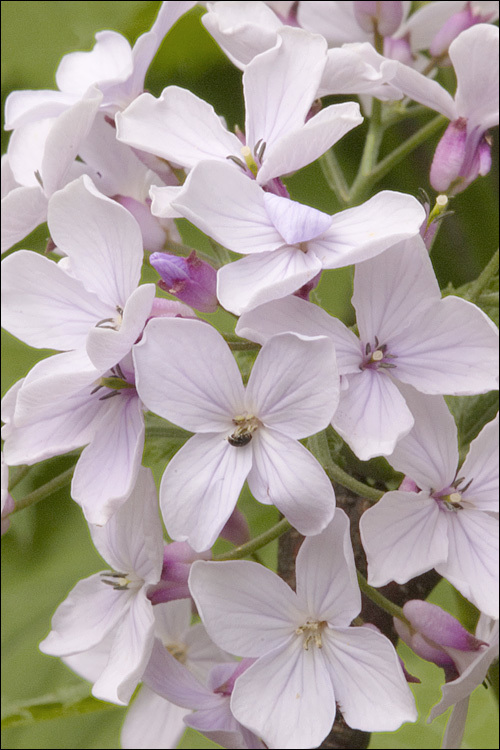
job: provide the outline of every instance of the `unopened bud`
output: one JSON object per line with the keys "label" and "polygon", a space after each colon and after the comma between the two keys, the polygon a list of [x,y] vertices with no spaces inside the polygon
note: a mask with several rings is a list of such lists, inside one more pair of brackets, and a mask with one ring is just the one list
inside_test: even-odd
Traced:
{"label": "unopened bud", "polygon": [[430,54],[435,58],[439,58],[447,55],[450,44],[465,30],[492,17],[492,14],[482,15],[472,10],[470,3],[467,3],[464,9],[450,17],[443,25],[432,40],[429,49]]}
{"label": "unopened bud", "polygon": [[185,258],[163,253],[153,253],[150,257],[150,263],[160,275],[161,279],[158,286],[194,308],[203,312],[214,312],[218,306],[216,294],[216,270],[211,266],[198,258],[194,250],[189,257]]}
{"label": "unopened bud", "polygon": [[468,132],[466,118],[459,118],[455,121],[450,123],[437,146],[431,167],[430,176],[430,183],[436,191],[453,195],[465,189],[477,176],[487,174],[491,166],[491,147],[487,134],[478,132]]}
{"label": "unopened bud", "polygon": [[376,30],[382,36],[390,36],[394,34],[401,25],[403,18],[403,3],[396,1],[364,1],[356,0],[353,4],[356,21],[363,30],[370,33]]}

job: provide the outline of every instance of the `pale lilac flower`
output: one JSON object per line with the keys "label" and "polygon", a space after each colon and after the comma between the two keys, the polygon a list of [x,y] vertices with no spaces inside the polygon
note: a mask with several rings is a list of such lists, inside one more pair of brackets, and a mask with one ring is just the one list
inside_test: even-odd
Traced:
{"label": "pale lilac flower", "polygon": [[419,235],[372,259],[356,265],[352,302],[357,314],[358,337],[338,320],[316,306],[294,297],[272,302],[244,314],[237,323],[237,335],[262,343],[271,336],[284,331],[292,331],[309,336],[326,335],[334,342],[342,385],[339,407],[332,420],[333,426],[361,460],[392,453],[397,442],[413,426],[413,417],[398,384],[407,382],[423,393],[471,395],[497,388],[498,368],[498,331],[492,321],[477,307],[462,299],[450,296],[443,299],[425,246]]}
{"label": "pale lilac flower", "polygon": [[487,139],[487,131],[499,123],[498,40],[498,27],[481,23],[461,33],[450,46],[449,55],[454,67],[457,79],[457,90],[454,98],[436,82],[399,63],[393,63],[396,67],[393,82],[409,97],[445,115],[451,122],[437,148],[431,170],[431,184],[438,191],[456,193],[463,189],[479,175],[486,175],[491,165],[490,146]]}
{"label": "pale lilac flower", "polygon": [[159,100],[145,93],[116,117],[118,140],[191,169],[202,160],[230,160],[241,170],[262,185],[270,184],[273,191],[280,189],[272,185],[272,180],[295,171],[317,159],[346,133],[362,122],[358,104],[348,102],[329,106],[312,117],[307,116],[316,97],[326,61],[326,43],[321,37],[296,29],[287,28],[279,32],[276,46],[262,54],[248,65],[243,76],[243,84],[246,108],[245,133],[241,138],[227,131],[211,106],[187,90],[173,86],[165,88]]}
{"label": "pale lilac flower", "polygon": [[57,264],[37,253],[22,250],[12,254],[2,262],[2,307],[3,327],[30,346],[66,351],[85,348],[96,369],[107,370],[126,356],[141,333],[150,314],[155,292],[154,284],[139,285],[143,256],[142,238],[138,224],[124,208],[100,194],[88,176],[83,176],[53,196],[49,206],[48,224],[53,242],[66,257]]}
{"label": "pale lilac flower", "polygon": [[5,461],[3,451],[1,453],[1,536],[9,529],[10,523],[9,514],[14,510],[15,504],[13,499],[8,490],[9,476],[9,469],[7,464]]}
{"label": "pale lilac flower", "polygon": [[236,719],[260,736],[269,748],[306,748],[318,746],[330,730],[338,702],[348,725],[366,731],[384,731],[397,729],[403,721],[414,721],[417,716],[413,698],[405,680],[394,648],[384,636],[367,628],[349,628],[351,621],[359,614],[361,602],[349,533],[349,522],[343,511],[337,510],[332,523],[318,536],[305,540],[297,556],[297,593],[293,592],[278,576],[260,565],[245,561],[223,562],[197,562],[193,564],[189,584],[205,627],[215,642],[237,655],[258,659],[236,681],[231,700],[231,708]]}
{"label": "pale lilac flower", "polygon": [[107,664],[94,685],[92,692],[98,698],[125,705],[130,699],[147,666],[154,640],[154,621],[153,606],[147,597],[148,587],[158,581],[161,573],[163,554],[162,529],[158,512],[156,487],[150,469],[141,468],[133,493],[104,527],[91,526],[90,530],[94,544],[111,569],[81,580],[58,608],[52,619],[52,630],[39,646],[43,652],[54,656],[68,656],[86,651],[98,645],[112,631],[112,643]]}
{"label": "pale lilac flower", "polygon": [[398,491],[386,493],[376,505],[365,512],[360,520],[360,532],[368,563],[368,580],[371,585],[382,586],[393,580],[401,584],[433,567],[482,611],[493,617],[498,617],[498,516],[498,424],[498,418],[487,424],[472,443],[466,460],[459,469],[456,425],[443,399],[436,396],[424,396],[407,387],[402,390],[416,420],[412,431],[398,443],[389,461],[394,468],[412,478],[419,488],[419,492]]}
{"label": "pale lilac flower", "polygon": [[[215,162],[202,162],[193,169],[181,193],[172,204],[177,211],[207,234],[231,250],[249,256],[224,266],[218,271],[217,296],[222,305],[237,315],[256,306],[292,293],[314,278],[322,269],[337,268],[374,257],[402,239],[416,235],[425,216],[424,208],[412,196],[390,191],[381,192],[362,205],[331,216],[301,203],[266,192],[257,184],[226,164]],[[157,214],[156,193],[152,211]]]}
{"label": "pale lilac flower", "polygon": [[335,355],[333,345],[325,338],[307,339],[289,334],[276,337],[261,349],[245,389],[235,360],[224,340],[214,328],[200,320],[151,320],[140,344],[134,347],[137,387],[141,398],[150,410],[188,430],[196,432],[168,464],[160,487],[161,507],[168,533],[174,539],[188,542],[197,551],[208,549],[215,541],[234,508],[245,478],[255,499],[267,504],[275,504],[301,533],[317,534],[329,523],[334,511],[334,494],[331,484],[319,463],[297,440],[324,429],[331,418],[338,400],[338,380],[335,376]]}

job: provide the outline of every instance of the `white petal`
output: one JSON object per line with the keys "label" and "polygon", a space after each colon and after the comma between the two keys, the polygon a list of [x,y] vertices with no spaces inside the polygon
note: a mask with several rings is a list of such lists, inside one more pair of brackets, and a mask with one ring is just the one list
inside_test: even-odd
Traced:
{"label": "white petal", "polygon": [[273,224],[288,245],[295,245],[313,239],[331,227],[332,219],[330,215],[306,205],[271,193],[265,193],[263,197],[265,208]]}
{"label": "white petal", "polygon": [[465,728],[469,704],[469,697],[455,704],[448,720],[442,742],[441,746],[443,750],[461,747]]}
{"label": "white petal", "polygon": [[304,535],[317,534],[323,530],[332,519],[335,508],[335,495],[330,481],[319,463],[310,452],[298,442],[273,429],[260,428],[252,440],[254,462],[248,478],[249,487],[256,499],[263,503],[275,505],[298,531]]}
{"label": "white petal", "polygon": [[357,627],[353,628],[333,628],[325,631],[323,638],[323,646],[325,661],[329,671],[336,697],[345,720],[350,727],[366,731],[394,731],[405,721],[416,722],[417,712],[413,696],[406,682],[395,649],[386,637],[367,628]]}
{"label": "white petal", "polygon": [[449,296],[421,312],[414,324],[398,334],[391,343],[391,352],[397,355],[395,374],[402,381],[408,383],[424,393],[437,394],[471,395],[498,388],[498,330],[492,321],[475,305],[457,297]]}
{"label": "white petal", "polygon": [[162,698],[147,687],[143,685],[128,710],[121,732],[121,747],[125,750],[162,750],[176,748],[186,728],[183,719],[191,712],[187,709],[181,708]]}
{"label": "white petal", "polygon": [[325,620],[334,625],[348,625],[361,611],[361,596],[357,580],[352,546],[349,531],[349,520],[344,511],[338,508],[331,523],[321,534],[305,539],[298,553],[296,563],[296,590],[299,601],[304,601],[304,607],[313,619]]}
{"label": "white petal", "polygon": [[220,334],[210,324],[197,320],[174,318],[152,319],[148,324],[141,342],[134,347],[137,390],[142,400],[150,410],[188,430],[207,432],[229,430],[233,424],[232,418],[242,413],[244,403],[244,392],[240,374],[234,357]]}
{"label": "white petal", "polygon": [[94,685],[92,692],[94,696],[100,699],[122,704],[128,703],[138,683],[141,679],[148,663],[154,641],[154,621],[153,606],[142,589],[133,596],[130,607],[117,630],[107,666]]}
{"label": "white petal", "polygon": [[298,607],[295,594],[289,586],[273,572],[261,565],[247,561],[210,562],[196,561],[192,565],[189,580],[190,590],[207,631],[216,644],[236,655],[259,657],[280,646],[291,638],[297,625],[301,624],[302,614]]}
{"label": "white petal", "polygon": [[391,581],[405,583],[412,578],[437,566],[448,558],[448,545],[446,521],[435,500],[424,493],[411,493],[396,491],[387,493],[371,508],[364,513],[360,522],[361,538],[368,562],[368,580],[371,585],[378,587],[383,586]]}
{"label": "white petal", "polygon": [[326,336],[334,342],[340,375],[349,372],[358,372],[361,358],[359,339],[337,319],[318,306],[292,295],[285,298],[267,303],[245,313],[240,317],[235,329],[238,336],[263,344],[272,336],[290,331],[305,336]]}
{"label": "white petal", "polygon": [[458,463],[457,429],[453,418],[443,398],[439,396],[423,395],[408,386],[403,386],[401,390],[415,420],[412,430],[397,443],[395,450],[388,459],[393,468],[411,477],[421,489],[438,490],[445,488],[453,482]]}
{"label": "white petal", "polygon": [[88,176],[83,176],[53,196],[49,204],[48,223],[54,243],[69,257],[73,274],[82,281],[87,289],[97,294],[101,299],[114,307],[118,305],[123,309],[127,300],[139,283],[143,257],[142,236],[139,226],[130,213],[123,207],[99,193]]}
{"label": "white petal", "polygon": [[192,605],[189,599],[181,599],[157,604],[154,606],[155,620],[155,635],[165,644],[179,642],[183,641],[189,629],[192,611]]}
{"label": "white petal", "polygon": [[478,510],[498,512],[499,488],[498,445],[499,441],[498,428],[499,421],[498,416],[486,425],[471,443],[469,452],[460,470],[460,475],[465,477],[467,482],[472,479],[471,487],[462,493],[464,498],[470,501]]}
{"label": "white petal", "polygon": [[[450,45],[449,55],[454,67],[457,78],[457,89],[455,97],[457,114],[469,119],[468,129],[472,130],[475,126],[479,125],[483,131],[498,124],[499,116],[499,68],[498,64],[499,50],[499,28],[489,24],[479,24],[461,33]],[[481,80],[481,86],[477,86],[477,80]]]}
{"label": "white petal", "polygon": [[396,61],[393,67],[394,73],[391,83],[401,89],[410,98],[442,114],[450,120],[455,120],[457,117],[457,109],[454,100],[450,95],[438,82],[426,77],[417,71],[402,63]]}
{"label": "white petal", "polygon": [[447,560],[436,566],[436,570],[450,581],[465,597],[471,601],[484,613],[497,619],[499,614],[498,595],[498,519],[479,511],[464,508],[458,511],[443,514],[448,524],[449,552]]}
{"label": "white petal", "polygon": [[81,652],[62,657],[62,661],[68,666],[77,674],[93,684],[105,668],[108,661],[115,634],[115,629],[112,629],[96,646]]}
{"label": "white petal", "polygon": [[163,218],[180,218],[179,212],[172,208],[171,205],[178,197],[183,188],[180,186],[168,186],[162,187],[153,185],[150,190],[150,196],[152,200],[151,207],[151,213],[155,216]]}
{"label": "white petal", "polygon": [[410,195],[389,191],[382,191],[360,206],[343,211],[333,216],[331,228],[322,237],[311,242],[310,246],[322,261],[324,268],[337,268],[372,258],[401,240],[412,237],[418,233],[421,225],[425,218],[425,211],[418,201]]}
{"label": "white petal", "polygon": [[1,231],[1,249],[2,253],[24,238],[34,229],[46,220],[47,210],[47,200],[40,186],[22,187],[13,188],[2,200],[1,209],[3,217]]}
{"label": "white petal", "polygon": [[250,469],[252,461],[252,446],[234,447],[227,442],[225,434],[196,434],[183,446],[169,463],[163,477],[160,490],[161,508],[167,531],[172,538],[179,541],[187,541],[198,552],[210,549],[234,509],[244,482]]}
{"label": "white petal", "polygon": [[219,269],[217,276],[217,295],[221,305],[237,315],[264,303],[287,296],[315,277],[321,269],[321,263],[312,252],[304,253],[296,247],[285,246],[273,252],[259,253],[226,265]]}
{"label": "white petal", "polygon": [[326,428],[338,404],[340,387],[334,347],[330,339],[323,337],[313,339],[300,337],[293,334],[284,333],[271,338],[262,348],[253,367],[247,386],[246,402],[249,412],[256,415],[265,425],[296,439],[304,438]]}
{"label": "white petal", "polygon": [[367,460],[375,456],[392,454],[398,440],[410,431],[414,421],[402,395],[386,373],[367,369],[362,372],[348,376],[348,389],[342,391],[338,408],[332,420],[333,426],[361,460]]}
{"label": "white petal", "polygon": [[48,118],[55,118],[75,102],[76,97],[72,94],[67,94],[60,91],[48,90],[22,90],[11,92],[7,97],[5,104],[5,130],[11,130],[20,127],[30,122],[35,122]]}
{"label": "white petal", "polygon": [[284,749],[317,747],[330,731],[336,710],[334,693],[322,651],[314,646],[305,651],[302,638],[295,635],[292,639],[261,658],[237,679],[231,700],[231,709],[238,720],[262,738],[269,748]]}
{"label": "white petal", "polygon": [[132,72],[132,58],[130,45],[123,36],[113,31],[101,31],[96,34],[96,43],[90,52],[76,52],[65,55],[62,59],[56,73],[56,82],[61,91],[76,94],[83,94],[86,89],[95,82],[106,81],[116,79],[123,80]]}

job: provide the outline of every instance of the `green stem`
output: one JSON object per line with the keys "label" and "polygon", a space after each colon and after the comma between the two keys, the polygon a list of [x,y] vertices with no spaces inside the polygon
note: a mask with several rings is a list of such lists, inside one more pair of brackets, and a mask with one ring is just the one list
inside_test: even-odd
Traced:
{"label": "green stem", "polygon": [[218,555],[213,558],[216,561],[236,560],[253,555],[259,549],[265,546],[279,537],[292,528],[291,524],[284,518],[274,526],[269,529],[245,544],[237,547],[229,552]]}
{"label": "green stem", "polygon": [[9,471],[9,492],[13,490],[22,480],[26,476],[29,471],[31,466],[21,466],[11,467]]}
{"label": "green stem", "polygon": [[485,268],[474,282],[470,286],[465,296],[468,301],[475,303],[478,299],[482,292],[488,285],[492,278],[498,274],[499,264],[499,250],[497,250],[492,257]]}
{"label": "green stem", "polygon": [[382,104],[379,100],[374,98],[372,101],[372,113],[366,138],[363,153],[357,175],[352,185],[349,196],[349,205],[354,205],[361,200],[371,185],[369,181],[370,176],[377,162],[379,152],[385,129],[382,123]]}
{"label": "green stem", "polygon": [[411,628],[410,623],[404,615],[402,608],[392,602],[384,596],[376,589],[370,586],[364,576],[357,570],[358,583],[361,590],[372,602],[392,616],[397,618]]}
{"label": "green stem", "polygon": [[342,169],[333,150],[334,149],[330,149],[319,159],[320,167],[329,186],[341,202],[346,206],[349,204],[349,188]]}
{"label": "green stem", "polygon": [[52,495],[56,492],[70,483],[74,470],[74,466],[73,466],[35,490],[25,496],[21,499],[16,501],[15,507],[12,512],[14,513],[38,502]]}

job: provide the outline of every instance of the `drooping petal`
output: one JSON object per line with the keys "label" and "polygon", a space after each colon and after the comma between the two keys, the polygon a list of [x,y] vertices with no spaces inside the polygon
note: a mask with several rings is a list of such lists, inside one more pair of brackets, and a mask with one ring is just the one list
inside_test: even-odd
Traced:
{"label": "drooping petal", "polygon": [[62,59],[56,73],[56,82],[61,91],[73,94],[82,94],[95,82],[115,80],[124,80],[132,73],[132,58],[130,45],[124,36],[114,31],[101,31],[96,34],[96,43],[90,52],[76,52],[65,55]]}
{"label": "drooping petal", "polygon": [[406,95],[415,101],[420,103],[442,114],[450,120],[455,120],[457,117],[457,108],[455,102],[451,96],[438,82],[428,78],[409,66],[395,60],[393,67],[393,71],[392,84],[398,87]]}
{"label": "drooping petal", "polygon": [[221,647],[237,655],[259,657],[279,647],[293,637],[295,628],[301,624],[302,613],[298,606],[296,596],[290,587],[273,572],[261,565],[247,561],[210,562],[196,561],[192,564],[189,582],[190,590],[208,634]]}
{"label": "drooping petal", "polygon": [[319,238],[310,242],[310,247],[321,260],[324,268],[337,268],[372,258],[401,240],[415,236],[425,218],[425,211],[418,201],[412,196],[391,191],[382,191],[360,206],[343,211],[333,216],[331,228]]}
{"label": "drooping petal", "polygon": [[405,721],[413,722],[418,718],[414,699],[403,674],[396,651],[388,639],[381,634],[365,627],[345,628],[336,628],[324,630],[323,639],[323,651],[335,694],[345,720],[350,727],[366,731],[394,731]]}
{"label": "drooping petal", "polygon": [[326,428],[338,404],[340,387],[334,347],[330,339],[323,337],[311,339],[292,334],[284,333],[273,337],[264,344],[255,362],[247,385],[246,402],[249,412],[257,416],[265,425],[296,439],[304,438]]}
{"label": "drooping petal", "polygon": [[[499,68],[498,64],[499,50],[499,28],[490,24],[479,24],[461,33],[451,44],[449,50],[449,55],[454,67],[457,78],[457,89],[455,97],[456,108],[458,116],[466,117],[469,121],[469,132],[478,124],[483,132],[499,123]],[[477,80],[481,80],[481,86],[477,86]]]}
{"label": "drooping petal", "polygon": [[234,357],[220,334],[211,326],[203,321],[177,318],[159,318],[149,321],[141,342],[134,347],[137,390],[142,400],[150,410],[188,430],[202,432],[215,432],[229,430],[233,425],[232,418],[242,413],[244,405],[244,392],[240,374]]}
{"label": "drooping petal", "polygon": [[499,470],[498,465],[498,424],[498,414],[495,419],[485,425],[477,437],[471,443],[469,452],[460,470],[460,475],[465,477],[466,484],[472,479],[470,486],[462,494],[463,498],[470,501],[478,510],[498,512],[499,493],[498,489],[499,479],[498,474]]}
{"label": "drooping petal", "polygon": [[248,476],[249,487],[256,499],[263,503],[275,505],[298,531],[305,535],[314,535],[322,531],[332,519],[335,508],[335,495],[330,481],[319,463],[310,452],[297,441],[274,429],[260,428],[254,436],[252,441],[254,460],[252,468]]}
{"label": "drooping petal", "polygon": [[252,446],[234,447],[227,442],[225,434],[195,434],[180,450],[169,463],[163,477],[160,490],[161,509],[167,530],[171,537],[179,541],[187,541],[197,552],[210,549],[234,509],[244,482],[252,464]]}
{"label": "drooping petal", "polygon": [[307,651],[303,646],[303,639],[294,635],[293,639],[285,642],[261,658],[237,679],[231,700],[231,709],[238,720],[263,739],[269,748],[284,749],[318,747],[329,731],[335,717],[335,695],[322,650],[313,645]]}
{"label": "drooping petal", "polygon": [[392,453],[398,440],[410,431],[414,421],[403,397],[397,387],[386,373],[374,370],[368,369],[348,376],[348,389],[341,392],[340,402],[332,420],[333,427],[343,438],[362,461],[380,455],[388,455]]}
{"label": "drooping petal", "polygon": [[439,509],[435,500],[425,493],[411,493],[397,491],[387,493],[375,505],[364,513],[360,522],[360,531],[363,545],[368,561],[368,580],[371,585],[380,587],[394,580],[399,583],[405,583],[410,579],[444,562],[448,556],[448,540],[446,519]]}
{"label": "drooping petal", "polygon": [[296,247],[285,246],[273,252],[259,253],[228,264],[219,269],[217,276],[217,295],[221,305],[237,315],[265,303],[291,294],[316,276],[321,270],[321,263],[312,251],[305,253]]}
{"label": "drooping petal", "polygon": [[190,713],[189,709],[179,707],[158,695],[145,685],[143,685],[128,710],[121,731],[121,747],[125,750],[164,750],[168,747],[175,750],[186,728],[183,719]]}

